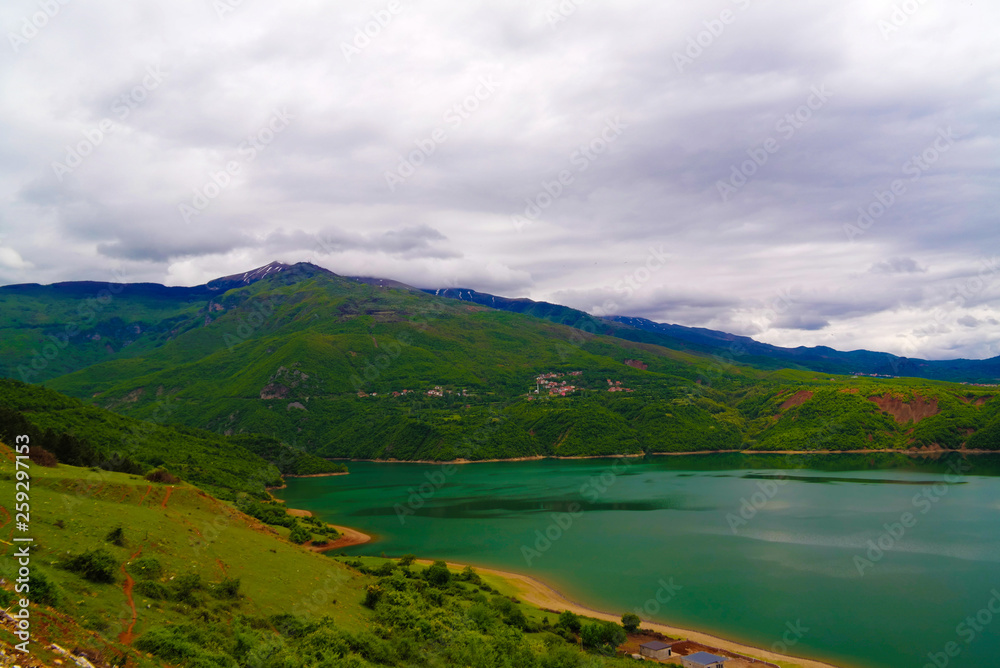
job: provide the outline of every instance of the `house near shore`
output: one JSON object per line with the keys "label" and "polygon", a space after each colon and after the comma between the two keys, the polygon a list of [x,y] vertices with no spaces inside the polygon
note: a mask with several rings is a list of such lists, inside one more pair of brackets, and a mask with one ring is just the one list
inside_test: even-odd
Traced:
{"label": "house near shore", "polygon": [[676,643],[668,643],[660,641],[651,641],[640,645],[639,652],[640,656],[656,659],[665,659],[672,657],[672,645]]}
{"label": "house near shore", "polygon": [[684,668],[723,668],[727,659],[707,652],[698,652],[682,658],[682,664]]}

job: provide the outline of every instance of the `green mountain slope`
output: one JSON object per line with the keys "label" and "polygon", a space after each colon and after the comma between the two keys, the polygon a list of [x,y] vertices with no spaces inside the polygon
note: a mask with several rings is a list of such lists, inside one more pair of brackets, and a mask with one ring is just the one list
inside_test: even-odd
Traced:
{"label": "green mountain slope", "polygon": [[272,438],[253,435],[229,437],[189,427],[169,426],[172,407],[167,400],[156,400],[148,422],[113,413],[45,388],[0,378],[0,438],[12,439],[19,434],[28,434],[37,446],[50,451],[62,462],[116,471],[143,473],[160,466],[166,467],[170,472],[205,489],[230,497],[236,492],[246,492],[259,496],[265,495],[265,487],[281,484],[281,474],[298,475],[344,471],[346,467],[322,460]]}
{"label": "green mountain slope", "polygon": [[[342,278],[313,265],[299,264],[248,283],[237,278],[225,283],[198,316],[197,325],[159,342],[156,347],[130,357],[103,362],[51,380],[49,386],[125,415],[160,422],[164,403],[170,406],[169,421],[223,434],[263,433],[323,457],[429,460],[598,455],[741,449],[846,449],[936,447],[959,448],[992,423],[990,410],[969,407],[964,400],[991,397],[992,390],[930,381],[858,379],[799,370],[768,372],[729,360],[596,334],[535,317],[426,294],[408,288]],[[883,395],[904,397],[901,403],[934,399],[937,410],[914,421],[885,418],[878,403]],[[780,409],[787,397],[804,389],[814,393],[802,406]],[[992,437],[975,436],[976,448],[994,448]],[[835,418],[844,425],[835,431],[827,423]]]}
{"label": "green mountain slope", "polygon": [[[72,655],[86,657],[95,667],[298,668],[460,666],[530,668],[625,666],[626,660],[600,657],[598,646],[586,652],[578,648],[578,634],[555,625],[556,617],[511,598],[512,588],[501,579],[472,571],[454,572],[442,566],[404,566],[382,559],[348,565],[288,542],[288,529],[263,526],[234,507],[185,484],[156,485],[123,473],[103,472],[98,479],[89,470],[63,465],[53,468],[31,466],[31,537],[29,590],[14,591],[17,576],[12,497],[0,496],[0,606],[20,615],[20,599],[29,599],[30,656],[15,654],[15,624],[5,617],[0,618],[0,655],[17,656],[19,666],[74,665]],[[0,441],[0,479],[6,484],[15,478],[14,451]]]}

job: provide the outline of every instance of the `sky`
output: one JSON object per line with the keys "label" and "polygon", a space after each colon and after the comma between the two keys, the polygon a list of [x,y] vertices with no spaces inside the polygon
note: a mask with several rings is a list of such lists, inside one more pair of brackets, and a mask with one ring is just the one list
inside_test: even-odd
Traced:
{"label": "sky", "polygon": [[142,1],[4,0],[0,16],[0,284],[89,280],[193,285],[272,262],[310,261],[340,274],[387,277],[423,288],[457,287],[560,303],[600,315],[621,314],[742,334],[783,346],[825,345],[844,350],[864,348],[933,359],[1000,356],[1000,26],[1000,2],[946,1],[589,0],[266,2],[259,0]]}

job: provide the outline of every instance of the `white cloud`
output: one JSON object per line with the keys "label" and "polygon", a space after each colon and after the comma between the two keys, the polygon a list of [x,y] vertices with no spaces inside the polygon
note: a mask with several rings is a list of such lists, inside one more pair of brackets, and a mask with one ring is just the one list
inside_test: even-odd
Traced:
{"label": "white cloud", "polygon": [[[547,19],[559,3],[407,3],[348,59],[342,50],[388,3],[241,3],[220,19],[208,0],[122,7],[100,0],[66,5],[28,42],[0,56],[6,76],[0,83],[0,227],[18,247],[0,249],[0,283],[103,278],[121,264],[130,279],[187,284],[279,260],[309,260],[343,274],[377,274],[421,286],[455,285],[594,308],[612,301],[626,314],[752,334],[775,344],[873,348],[926,356],[975,356],[994,349],[995,331],[962,318],[986,322],[1000,305],[994,272],[978,276],[989,285],[968,291],[990,249],[1000,247],[995,157],[1000,147],[1000,53],[994,45],[1000,6],[989,3],[925,5],[895,31],[880,29],[894,3],[847,0],[792,4],[629,0],[613,4],[583,3],[557,24]],[[0,6],[0,23],[15,31],[38,9],[34,0],[13,0]],[[616,288],[662,246],[670,259],[632,292]],[[699,33],[726,8],[736,19],[708,41]],[[420,165],[392,191],[385,172],[399,170],[401,158]],[[200,191],[205,209],[186,224],[177,210]],[[708,44],[679,72],[674,57],[700,38]],[[855,234],[847,230],[873,202],[885,209]],[[534,223],[517,229],[510,219],[545,201]],[[293,116],[286,129],[269,134],[268,123],[277,108]],[[717,184],[735,176],[750,174],[724,202]],[[609,120],[619,118],[625,127],[613,141],[600,141]],[[948,128],[957,139],[943,153],[930,150]],[[325,253],[312,252],[319,237],[336,240]],[[797,298],[778,313],[774,302],[792,291]],[[829,90],[828,99],[809,107],[815,89]],[[232,162],[239,173],[219,177]]]}

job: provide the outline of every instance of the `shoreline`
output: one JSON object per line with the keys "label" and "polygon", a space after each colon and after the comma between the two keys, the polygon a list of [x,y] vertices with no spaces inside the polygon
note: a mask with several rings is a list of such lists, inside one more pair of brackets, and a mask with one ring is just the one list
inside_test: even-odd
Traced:
{"label": "shoreline", "polygon": [[[532,576],[471,564],[445,561],[449,568],[457,570],[470,566],[478,573],[501,578],[516,589],[520,600],[557,615],[565,609],[586,617],[619,623],[622,616],[598,610],[571,600],[553,587]],[[802,668],[838,668],[831,664],[812,659],[781,654],[745,643],[730,640],[709,632],[679,627],[643,619],[641,628],[658,632],[665,635],[680,638],[735,653],[771,662],[780,661],[794,664]],[[328,545],[318,546],[302,546],[311,551],[323,553],[338,549],[372,542],[377,537],[353,528],[329,524],[342,533],[341,538]],[[434,560],[416,558],[414,563],[429,566]],[[291,509],[296,513],[312,515],[310,511]]]}
{"label": "shoreline", "polygon": [[[658,456],[683,456],[725,454],[764,455],[827,455],[850,454],[901,454],[911,456],[937,456],[949,454],[972,455],[1000,454],[1000,450],[968,449],[954,449],[866,449],[844,450],[747,450],[743,449],[672,452],[656,452],[633,454],[617,454],[582,456],[567,456],[539,455],[511,458],[499,458],[476,460],[459,459],[449,460],[412,460],[345,458],[327,458],[328,461],[341,461],[389,464],[423,464],[446,465],[553,460],[576,460],[638,458]],[[330,475],[346,475],[346,473],[318,474],[302,476],[282,476],[285,477],[324,477]]]}
{"label": "shoreline", "polygon": [[[521,600],[555,614],[568,610],[583,616],[619,623],[622,616],[598,610],[571,600],[553,587],[534,577],[518,573],[469,564],[446,561],[448,567],[457,570],[470,566],[478,573],[498,577],[506,581],[516,589]],[[735,653],[771,662],[779,661],[796,664],[802,668],[838,668],[832,664],[810,659],[777,653],[751,645],[734,641],[706,632],[683,628],[643,619],[641,629],[652,630],[668,636],[676,637]],[[428,565],[434,562],[426,559],[416,559],[415,564]]]}
{"label": "shoreline", "polygon": [[[341,472],[334,472],[311,474],[281,474],[282,479],[289,478],[315,478],[348,475],[350,471],[345,471]],[[287,488],[287,483],[283,483],[281,486],[275,486],[265,487],[266,491],[283,489]]]}

